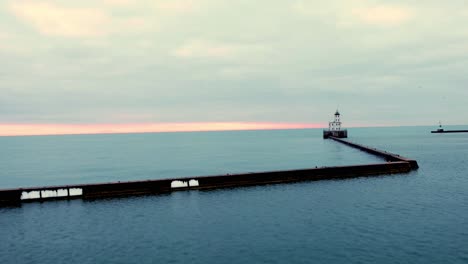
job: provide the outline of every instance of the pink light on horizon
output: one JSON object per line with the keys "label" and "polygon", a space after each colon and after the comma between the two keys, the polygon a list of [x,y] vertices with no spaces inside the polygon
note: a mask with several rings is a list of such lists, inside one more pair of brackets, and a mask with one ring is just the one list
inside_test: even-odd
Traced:
{"label": "pink light on horizon", "polygon": [[59,135],[82,134],[100,134],[123,133],[147,133],[170,132],[184,132],[207,131],[226,131],[249,130],[301,129],[310,128],[322,128],[324,124],[310,123],[285,123],[263,122],[189,122],[185,123],[146,123],[124,124],[0,124],[0,136],[19,136],[42,135]]}

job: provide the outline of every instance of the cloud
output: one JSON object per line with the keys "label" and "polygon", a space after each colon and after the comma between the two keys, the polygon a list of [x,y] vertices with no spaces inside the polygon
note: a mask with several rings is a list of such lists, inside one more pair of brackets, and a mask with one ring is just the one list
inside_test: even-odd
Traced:
{"label": "cloud", "polygon": [[409,21],[413,16],[413,12],[408,8],[400,6],[390,6],[383,5],[379,6],[352,9],[351,13],[359,20],[364,23],[373,25],[386,26],[395,26],[400,25]]}
{"label": "cloud", "polygon": [[258,44],[227,43],[225,42],[216,42],[205,40],[199,39],[188,41],[172,51],[172,55],[181,58],[233,58],[238,56],[249,55],[263,55],[271,52],[271,48],[267,46]]}
{"label": "cloud", "polygon": [[298,1],[292,4],[292,9],[293,11],[302,15],[319,19],[344,27],[365,25],[384,26],[397,26],[405,23],[409,21],[414,17],[414,13],[411,8],[401,5],[376,4],[372,4],[366,1],[356,0],[351,0],[344,3],[341,1],[332,1],[326,5],[320,6],[308,1]]}
{"label": "cloud", "polygon": [[[21,35],[15,34],[13,30],[7,26],[1,24],[0,28],[0,60],[7,61],[9,60],[4,57],[1,57],[6,55],[11,56],[19,55],[20,56],[25,55],[29,55],[32,53],[31,49],[27,46],[28,42],[27,38],[25,38]],[[1,67],[0,74],[4,71],[12,70],[13,63],[10,60],[8,63],[8,67]]]}
{"label": "cloud", "polygon": [[8,40],[9,40],[11,35],[8,33],[2,31],[1,33],[0,31],[0,43],[2,43]]}
{"label": "cloud", "polygon": [[235,45],[224,43],[216,43],[208,41],[202,40],[193,40],[187,42],[174,50],[173,53],[176,57],[189,58],[202,58],[207,57],[224,58],[232,56],[240,49]]}
{"label": "cloud", "polygon": [[11,39],[11,35],[8,33],[1,31],[0,32],[0,50],[5,49],[10,47]]}
{"label": "cloud", "polygon": [[135,4],[135,0],[103,0],[103,4],[104,3],[108,5],[115,6],[119,6],[123,7],[128,6]]}
{"label": "cloud", "polygon": [[[153,30],[158,28],[152,20],[144,17],[115,17],[111,16],[108,9],[95,7],[91,8],[75,7],[67,7],[61,6],[48,2],[23,1],[11,2],[10,6],[10,10],[16,17],[36,30],[42,35],[51,36],[56,36],[72,38],[91,38],[102,37],[114,34],[121,34],[136,33],[147,30]],[[116,0],[112,2],[124,4],[131,1]]]}
{"label": "cloud", "polygon": [[109,33],[109,29],[107,26],[110,22],[111,18],[106,13],[99,9],[95,8],[71,8],[61,7],[51,3],[46,2],[26,1],[20,2],[11,2],[10,9],[16,17],[35,28],[38,32],[44,35],[71,37],[92,37],[105,35]]}
{"label": "cloud", "polygon": [[300,1],[295,1],[291,6],[293,11],[300,14],[308,16],[320,16],[325,15],[329,16],[336,11],[342,8],[340,5],[335,6],[332,1],[328,2],[328,4],[326,5],[318,5],[315,3],[310,1],[298,0]]}
{"label": "cloud", "polygon": [[186,12],[191,11],[202,4],[206,0],[102,0],[103,3],[108,6],[119,7],[135,7],[140,6],[138,7],[152,8],[157,11],[161,11]]}
{"label": "cloud", "polygon": [[[4,0],[0,6],[0,89],[0,122],[183,122],[195,120],[225,121],[290,120],[300,122],[328,120],[329,105],[347,104],[349,108],[372,112],[381,105],[382,98],[392,98],[405,110],[414,108],[414,100],[400,95],[420,96],[419,85],[436,92],[423,92],[425,99],[417,107],[426,116],[442,115],[443,110],[431,106],[443,106],[448,114],[454,105],[462,109],[466,105],[467,63],[468,31],[462,26],[468,22],[464,1],[432,2],[370,0],[331,0],[324,2],[306,0],[282,1],[148,0],[63,1],[59,0]],[[147,117],[129,116],[120,120],[111,118],[116,111],[150,115]],[[437,92],[449,96],[450,102],[445,105],[439,104]],[[412,123],[410,118],[402,117],[401,122]],[[375,116],[358,114],[362,117],[371,120]],[[309,114],[324,114],[325,118],[314,117]],[[215,108],[217,120],[210,120]],[[363,100],[376,103],[365,106]],[[462,117],[453,115],[453,123]],[[386,120],[399,118],[388,116]]]}
{"label": "cloud", "polygon": [[[229,66],[221,68],[220,68],[218,72],[219,76],[226,79],[242,79],[254,76],[255,75],[264,74],[263,70],[256,67],[242,66]],[[209,77],[213,79],[213,76]]]}
{"label": "cloud", "polygon": [[155,1],[154,4],[153,4],[156,10],[169,11],[181,13],[183,13],[191,11],[196,7],[196,4],[194,0],[165,0],[161,1]]}

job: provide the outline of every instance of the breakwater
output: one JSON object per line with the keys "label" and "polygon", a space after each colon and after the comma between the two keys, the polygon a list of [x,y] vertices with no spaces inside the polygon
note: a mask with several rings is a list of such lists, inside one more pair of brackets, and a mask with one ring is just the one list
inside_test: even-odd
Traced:
{"label": "breakwater", "polygon": [[431,131],[431,133],[468,133],[468,130],[434,130],[436,131]]}
{"label": "breakwater", "polygon": [[416,169],[419,167],[417,161],[413,159],[411,159],[395,154],[386,151],[380,150],[366,146],[351,142],[350,141],[334,137],[329,137],[332,139],[336,141],[357,149],[361,150],[368,153],[382,158],[389,162],[407,162],[411,165],[412,169]]}
{"label": "breakwater", "polygon": [[235,174],[216,175],[154,180],[121,182],[55,186],[9,189],[0,190],[0,206],[11,205],[18,205],[24,202],[44,201],[70,199],[90,199],[137,195],[146,195],[157,194],[188,190],[202,190],[220,188],[230,188],[244,186],[285,183],[292,182],[339,179],[390,174],[405,173],[418,168],[417,162],[398,155],[360,145],[341,139],[329,137],[336,141],[386,159],[385,163],[346,166],[320,167],[293,170],[258,172]]}

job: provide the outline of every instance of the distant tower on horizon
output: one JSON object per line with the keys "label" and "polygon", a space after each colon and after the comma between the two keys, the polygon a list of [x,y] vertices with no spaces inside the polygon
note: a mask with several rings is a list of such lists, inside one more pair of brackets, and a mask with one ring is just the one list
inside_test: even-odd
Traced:
{"label": "distant tower on horizon", "polygon": [[337,109],[334,115],[334,120],[335,121],[329,122],[329,130],[332,131],[337,131],[341,130],[341,127],[340,114],[338,110],[339,109]]}
{"label": "distant tower on horizon", "polygon": [[337,109],[334,115],[334,120],[331,122],[329,122],[329,126],[328,130],[324,130],[323,133],[323,138],[327,138],[331,136],[339,138],[347,138],[347,131],[346,129],[342,130],[341,127],[340,113],[339,113],[338,109]]}

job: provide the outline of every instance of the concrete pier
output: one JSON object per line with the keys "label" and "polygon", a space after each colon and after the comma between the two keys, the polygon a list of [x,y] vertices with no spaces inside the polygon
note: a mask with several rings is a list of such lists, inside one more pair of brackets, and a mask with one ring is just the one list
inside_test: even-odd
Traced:
{"label": "concrete pier", "polygon": [[431,133],[468,133],[468,130],[434,130],[436,131],[431,131]]}
{"label": "concrete pier", "polygon": [[[82,198],[86,199],[135,195],[167,193],[172,191],[195,190],[221,188],[281,183],[305,181],[325,180],[330,179],[342,179],[386,174],[405,173],[411,171],[411,166],[406,162],[394,162],[388,163],[346,166],[328,167],[296,170],[262,172],[238,174],[206,176],[156,180],[122,182],[91,184],[58,186],[27,188],[0,190],[0,206],[19,204],[23,202],[43,201],[63,199],[69,199]],[[74,195],[70,190],[74,190]]]}
{"label": "concrete pier", "polygon": [[388,152],[365,146],[351,142],[350,141],[334,137],[329,137],[332,139],[336,141],[361,150],[370,154],[375,155],[384,159],[389,162],[408,162],[411,166],[412,169],[416,169],[419,168],[417,161],[412,159],[406,158],[397,154],[393,154]]}
{"label": "concrete pier", "polygon": [[205,176],[139,181],[120,182],[42,187],[10,189],[0,190],[0,206],[17,206],[24,202],[76,199],[90,199],[136,195],[146,195],[157,194],[188,190],[202,190],[220,188],[231,188],[245,186],[321,180],[340,179],[401,173],[405,173],[418,168],[417,162],[398,155],[367,147],[334,137],[330,137],[331,139],[385,159],[388,162],[373,164],[311,168],[295,170],[274,171]]}

